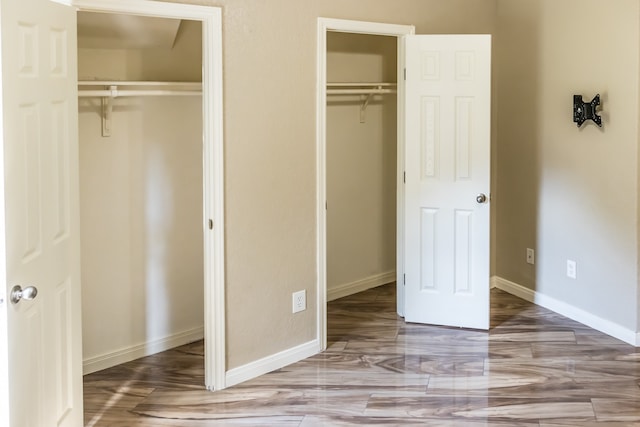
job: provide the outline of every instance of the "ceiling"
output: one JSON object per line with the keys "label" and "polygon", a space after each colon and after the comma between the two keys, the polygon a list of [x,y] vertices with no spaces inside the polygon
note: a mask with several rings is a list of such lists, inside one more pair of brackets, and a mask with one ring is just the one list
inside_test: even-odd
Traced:
{"label": "ceiling", "polygon": [[111,49],[172,48],[176,39],[181,22],[179,19],[160,18],[117,14],[86,12],[78,12],[78,48]]}

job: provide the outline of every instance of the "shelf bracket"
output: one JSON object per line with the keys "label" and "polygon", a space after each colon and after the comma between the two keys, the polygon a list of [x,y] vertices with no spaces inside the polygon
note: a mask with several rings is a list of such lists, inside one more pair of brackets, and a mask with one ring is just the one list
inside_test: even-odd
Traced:
{"label": "shelf bracket", "polygon": [[360,123],[365,123],[366,121],[366,110],[368,105],[370,101],[373,96],[373,93],[369,93],[364,100],[361,106],[360,111]]}
{"label": "shelf bracket", "polygon": [[109,87],[109,91],[111,92],[110,96],[101,98],[102,102],[102,137],[110,137],[111,135],[112,114],[113,110],[113,100],[117,95],[117,86],[113,85]]}

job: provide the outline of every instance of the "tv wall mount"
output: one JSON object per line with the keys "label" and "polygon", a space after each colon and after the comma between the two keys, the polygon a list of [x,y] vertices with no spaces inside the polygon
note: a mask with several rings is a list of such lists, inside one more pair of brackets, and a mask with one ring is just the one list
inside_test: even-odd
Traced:
{"label": "tv wall mount", "polygon": [[597,114],[597,107],[600,106],[600,95],[598,94],[589,102],[583,101],[582,95],[574,95],[573,106],[573,120],[579,128],[586,120],[591,120],[600,127],[602,127],[602,121],[601,116]]}

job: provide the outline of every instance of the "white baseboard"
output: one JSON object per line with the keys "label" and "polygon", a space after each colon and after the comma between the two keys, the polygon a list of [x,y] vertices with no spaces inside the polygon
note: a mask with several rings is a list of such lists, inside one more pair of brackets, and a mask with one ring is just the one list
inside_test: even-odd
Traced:
{"label": "white baseboard", "polygon": [[592,314],[584,310],[567,303],[545,295],[508,280],[494,276],[492,279],[492,287],[496,287],[504,291],[569,318],[618,339],[635,346],[640,346],[640,333],[628,329],[620,325]]}
{"label": "white baseboard", "polygon": [[124,348],[97,356],[89,358],[83,360],[83,375],[89,374],[140,358],[203,339],[204,337],[204,327],[199,327],[163,338]]}
{"label": "white baseboard", "polygon": [[320,346],[318,340],[314,340],[309,342],[275,354],[227,371],[225,382],[225,387],[230,387],[240,383],[284,367],[314,355],[320,352]]}
{"label": "white baseboard", "polygon": [[387,272],[378,274],[362,279],[353,282],[340,285],[327,289],[327,301],[331,301],[370,289],[376,287],[396,281],[396,272],[394,271]]}

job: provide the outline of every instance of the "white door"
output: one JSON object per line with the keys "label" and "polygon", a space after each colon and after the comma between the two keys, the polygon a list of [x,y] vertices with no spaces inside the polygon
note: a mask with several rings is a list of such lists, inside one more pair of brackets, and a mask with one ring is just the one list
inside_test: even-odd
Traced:
{"label": "white door", "polygon": [[490,121],[491,37],[487,35],[422,35],[406,37],[405,172],[405,321],[480,329],[489,329],[490,253]]}
{"label": "white door", "polygon": [[[76,14],[75,9],[47,0],[1,0],[2,107],[5,191],[6,265],[6,306],[8,333],[9,423],[10,427],[77,426],[83,425],[79,254],[78,159],[77,125]],[[26,289],[31,286],[37,288],[37,296],[27,295],[17,303],[9,302],[11,290],[16,284]],[[6,423],[7,414],[0,414],[0,424]]]}

